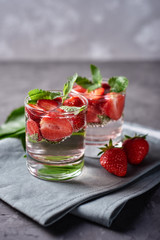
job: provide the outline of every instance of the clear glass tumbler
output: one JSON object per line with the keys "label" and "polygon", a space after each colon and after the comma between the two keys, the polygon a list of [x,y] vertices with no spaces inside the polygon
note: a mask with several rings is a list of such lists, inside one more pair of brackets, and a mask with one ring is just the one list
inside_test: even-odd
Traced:
{"label": "clear glass tumbler", "polygon": [[123,123],[123,113],[125,102],[125,92],[115,93],[117,92],[109,92],[109,87],[107,83],[103,82],[102,85],[104,87],[93,91],[89,93],[88,92],[84,92],[82,88],[77,85],[74,88],[73,92],[79,92],[82,96],[86,97],[88,101],[87,120],[87,127],[85,143],[85,155],[89,157],[93,157],[97,158],[97,155],[100,151],[99,147],[102,147],[112,139],[113,143],[119,143],[121,140],[122,129]]}
{"label": "clear glass tumbler", "polygon": [[[71,93],[70,96],[77,96],[83,101],[84,107],[83,111],[77,114],[76,112],[66,112],[60,108],[62,102],[58,102],[58,97],[57,100],[57,106],[53,109],[49,111],[43,109],[36,105],[28,104],[29,96],[25,100],[26,131],[26,140],[27,162],[27,166],[30,173],[35,176],[42,179],[56,181],[69,179],[78,176],[82,171],[84,164],[84,159],[83,159],[85,147],[84,142],[86,126],[86,116],[87,102],[86,98],[76,93]],[[47,99],[45,108],[47,109],[47,103],[49,102]]]}

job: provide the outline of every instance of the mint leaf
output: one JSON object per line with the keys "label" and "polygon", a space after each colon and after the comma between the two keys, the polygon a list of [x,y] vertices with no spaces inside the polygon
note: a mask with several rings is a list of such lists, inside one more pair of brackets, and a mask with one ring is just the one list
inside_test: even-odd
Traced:
{"label": "mint leaf", "polygon": [[11,137],[18,138],[20,139],[24,149],[25,151],[25,123],[24,110],[24,106],[21,107],[16,109],[12,111],[8,117],[7,118],[5,122],[5,123],[0,126],[0,139],[9,138]]}
{"label": "mint leaf", "polygon": [[90,68],[92,76],[92,80],[94,84],[98,84],[101,88],[102,79],[102,76],[100,72],[99,68],[93,65],[90,65]]}
{"label": "mint leaf", "polygon": [[101,87],[102,77],[100,73],[100,71],[96,66],[92,65],[90,65],[91,73],[92,77],[92,81],[88,79],[85,77],[78,76],[76,82],[79,85],[84,88],[88,90],[88,92],[89,92]]}
{"label": "mint leaf", "polygon": [[95,84],[86,78],[85,78],[78,76],[77,80],[76,81],[77,84],[84,88],[88,90],[88,92],[92,91],[102,86],[100,85],[102,84],[95,83]]}
{"label": "mint leaf", "polygon": [[34,104],[38,101],[36,100],[43,99],[49,99],[51,100],[56,98],[62,95],[61,94],[60,92],[52,92],[40,89],[34,89],[30,91],[29,90],[28,94],[30,98],[31,99],[27,102],[30,103]]}
{"label": "mint leaf", "polygon": [[28,134],[28,138],[29,142],[36,143],[38,142],[38,134],[36,132],[35,134],[29,135]]}
{"label": "mint leaf", "polygon": [[80,113],[82,111],[86,109],[86,106],[78,107],[76,107],[72,106],[74,107],[70,106],[61,106],[60,108],[67,112],[73,112],[74,115],[76,115]]}
{"label": "mint leaf", "polygon": [[78,76],[76,80],[76,83],[82,87],[86,89],[90,88],[93,84],[91,81],[84,77]]}
{"label": "mint leaf", "polygon": [[63,92],[63,96],[62,101],[64,101],[68,96],[68,95],[72,89],[75,82],[78,76],[78,75],[76,72],[73,76],[68,78],[68,80],[64,85]]}
{"label": "mint leaf", "polygon": [[126,77],[122,76],[117,76],[119,77],[113,77],[108,80],[108,82],[111,88],[111,92],[121,92],[125,91],[128,85],[128,79]]}
{"label": "mint leaf", "polygon": [[25,132],[25,123],[24,110],[24,106],[19,108],[18,108],[12,111],[11,113],[6,120],[5,123],[0,126],[0,139],[8,137],[11,137],[16,134],[17,136],[19,131],[20,135],[24,130]]}
{"label": "mint leaf", "polygon": [[96,89],[101,87],[101,84],[93,84],[89,87],[88,88],[88,92],[90,92]]}

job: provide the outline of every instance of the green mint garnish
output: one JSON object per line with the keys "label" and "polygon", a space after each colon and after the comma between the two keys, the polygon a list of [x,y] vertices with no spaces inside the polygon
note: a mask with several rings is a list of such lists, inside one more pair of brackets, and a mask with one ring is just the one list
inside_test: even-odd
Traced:
{"label": "green mint garnish", "polygon": [[101,120],[101,124],[106,124],[111,120],[108,116],[104,115],[97,115],[100,120]]}
{"label": "green mint garnish", "polygon": [[102,74],[101,76],[99,68],[93,65],[90,65],[91,72],[92,76],[92,79],[94,84],[97,84],[101,86],[102,80]]}
{"label": "green mint garnish", "polygon": [[68,96],[68,95],[72,89],[75,82],[78,76],[78,75],[76,72],[73,76],[68,78],[68,80],[64,85],[63,92],[63,96],[62,101],[64,101]]}
{"label": "green mint garnish", "polygon": [[49,99],[51,100],[61,96],[61,93],[59,92],[52,92],[40,89],[34,89],[30,91],[29,90],[28,94],[30,98],[31,99],[27,102],[30,103],[34,104],[38,101],[36,100],[43,99]]}
{"label": "green mint garnish", "polygon": [[108,80],[109,86],[110,84],[111,90],[109,91],[114,92],[121,92],[125,91],[128,85],[128,79],[126,77],[122,76],[116,76],[118,77],[113,77]]}
{"label": "green mint garnish", "polygon": [[35,134],[29,135],[28,134],[28,138],[29,142],[36,143],[38,142],[38,134],[36,132]]}
{"label": "green mint garnish", "polygon": [[24,148],[25,150],[25,125],[24,106],[18,108],[14,110],[13,110],[7,118],[5,122],[0,127],[0,139],[8,138],[12,137],[13,138],[19,138],[21,141]]}
{"label": "green mint garnish", "polygon": [[93,65],[90,65],[90,68],[92,77],[92,81],[84,77],[78,76],[76,82],[79,85],[88,90],[88,92],[89,92],[101,87],[102,80],[102,76],[101,76],[99,68]]}
{"label": "green mint garnish", "polygon": [[[84,88],[88,90],[88,92],[89,92],[101,87],[102,85],[102,76],[100,72],[99,68],[93,65],[90,65],[91,74],[92,76],[92,80],[90,80],[85,77],[78,76],[76,82],[79,85]],[[125,91],[128,85],[128,79],[126,77],[122,76],[115,76],[117,77],[113,77],[108,80],[108,83],[110,86],[111,87],[110,92],[121,92]]]}
{"label": "green mint garnish", "polygon": [[76,107],[72,106],[74,107],[70,106],[61,106],[60,108],[65,111],[68,112],[73,112],[74,115],[76,115],[80,113],[82,111],[86,109],[86,106],[78,107]]}
{"label": "green mint garnish", "polygon": [[86,89],[88,89],[93,85],[92,81],[91,81],[84,77],[78,76],[76,82],[76,83]]}
{"label": "green mint garnish", "polygon": [[[61,93],[59,92],[53,92],[40,89],[34,89],[30,91],[29,90],[28,94],[30,98],[28,101],[29,104],[36,104],[37,100],[42,99],[47,99],[52,100],[58,97],[61,97]],[[68,96],[68,95],[72,89],[75,82],[78,76],[78,75],[76,72],[72,77],[68,78],[68,80],[64,85],[63,91],[63,95],[62,100],[64,101]]]}

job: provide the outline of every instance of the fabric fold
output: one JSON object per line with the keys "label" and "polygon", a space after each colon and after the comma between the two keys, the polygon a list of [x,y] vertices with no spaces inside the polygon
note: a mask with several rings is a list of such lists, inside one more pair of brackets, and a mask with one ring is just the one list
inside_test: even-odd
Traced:
{"label": "fabric fold", "polygon": [[144,193],[159,183],[160,179],[159,145],[160,139],[156,131],[143,128],[142,126],[126,123],[124,126],[124,134],[129,134],[134,135],[135,131],[138,133],[144,132],[149,134],[148,139],[150,146],[150,151],[144,162],[137,167],[129,165],[126,177],[120,178],[109,173],[101,167],[99,161],[91,158],[85,158],[85,165],[83,173],[76,178],[63,182],[50,182],[41,180],[31,176],[26,167],[23,149],[19,140],[12,138],[4,139],[0,141],[0,198],[16,209],[20,211],[36,221],[43,226],[47,226],[52,224],[67,214],[70,213],[98,223],[108,227],[110,227],[113,221],[125,205],[128,200]]}

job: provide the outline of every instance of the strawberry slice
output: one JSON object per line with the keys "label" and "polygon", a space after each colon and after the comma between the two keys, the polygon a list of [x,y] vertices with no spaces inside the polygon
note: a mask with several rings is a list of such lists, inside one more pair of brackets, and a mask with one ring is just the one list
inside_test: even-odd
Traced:
{"label": "strawberry slice", "polygon": [[92,100],[92,99],[97,100],[101,98],[103,96],[101,95],[105,95],[104,94],[105,89],[103,88],[98,88],[88,93],[89,94],[88,98]]}
{"label": "strawberry slice", "polygon": [[110,92],[110,85],[109,84],[104,82],[103,84],[102,82],[102,88],[104,88],[104,94],[106,94]]}
{"label": "strawberry slice", "polygon": [[102,98],[103,99],[96,100],[98,99],[94,100],[96,99],[88,100],[88,106],[89,104],[88,108],[96,114],[102,114],[102,109],[104,105],[104,103],[105,103],[107,102],[103,100],[106,100]]}
{"label": "strawberry slice", "polygon": [[85,93],[86,91],[87,90],[79,85],[75,85],[73,88],[74,90],[81,93]]}
{"label": "strawberry slice", "polygon": [[46,111],[51,111],[58,107],[59,103],[58,101],[46,99],[39,99],[37,102],[37,106],[45,110]]}
{"label": "strawberry slice", "polygon": [[26,106],[25,109],[29,118],[30,118],[38,123],[40,122],[41,118],[44,114],[44,110],[36,105],[34,104],[27,104],[31,107]]}
{"label": "strawberry slice", "polygon": [[71,98],[65,100],[63,104],[63,105],[68,106],[73,106],[80,107],[84,105],[83,101],[77,96],[74,96],[70,97]]}
{"label": "strawberry slice", "polygon": [[65,138],[71,135],[73,131],[73,128],[71,124],[66,118],[62,118],[58,117],[59,115],[55,113],[50,114],[52,113],[48,114],[41,119],[40,125],[40,129],[42,136],[46,139],[50,141],[60,141]]}
{"label": "strawberry slice", "polygon": [[72,118],[73,127],[73,131],[76,132],[80,131],[85,125],[85,114],[82,112],[81,111],[78,115],[74,115]]}
{"label": "strawberry slice", "polygon": [[96,113],[90,108],[88,108],[87,113],[87,123],[100,123],[101,122],[97,115],[97,113]]}
{"label": "strawberry slice", "polygon": [[27,121],[26,125],[26,129],[27,133],[31,136],[37,134],[38,141],[39,140],[41,140],[42,139],[39,128],[38,123],[33,120],[29,118]]}
{"label": "strawberry slice", "polygon": [[107,94],[108,98],[104,106],[103,107],[104,114],[105,114],[110,118],[113,120],[118,120],[122,115],[124,107],[125,100],[125,96],[118,93],[112,92]]}

